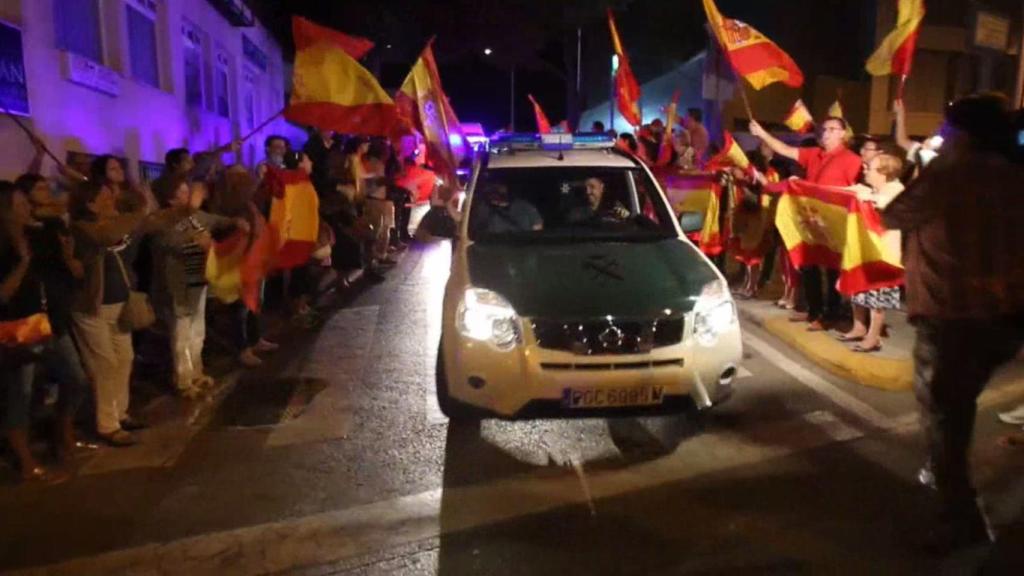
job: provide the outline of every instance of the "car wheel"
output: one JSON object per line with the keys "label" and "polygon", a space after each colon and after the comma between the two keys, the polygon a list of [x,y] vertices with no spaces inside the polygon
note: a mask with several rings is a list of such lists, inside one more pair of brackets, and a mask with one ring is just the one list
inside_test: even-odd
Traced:
{"label": "car wheel", "polygon": [[449,418],[452,423],[478,423],[481,417],[479,410],[451,397],[448,388],[448,383],[442,351],[439,344],[435,372],[436,393],[437,401],[442,413]]}

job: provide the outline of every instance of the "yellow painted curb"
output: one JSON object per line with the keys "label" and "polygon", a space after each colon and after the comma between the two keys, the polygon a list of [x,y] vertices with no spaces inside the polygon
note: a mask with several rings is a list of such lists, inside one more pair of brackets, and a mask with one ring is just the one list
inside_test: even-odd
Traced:
{"label": "yellow painted curb", "polygon": [[756,322],[766,330],[810,358],[823,367],[840,376],[866,386],[891,391],[905,391],[912,389],[913,377],[913,363],[911,359],[898,359],[879,357],[874,355],[854,352],[825,332],[807,333],[805,323],[791,323],[785,316],[764,319]]}

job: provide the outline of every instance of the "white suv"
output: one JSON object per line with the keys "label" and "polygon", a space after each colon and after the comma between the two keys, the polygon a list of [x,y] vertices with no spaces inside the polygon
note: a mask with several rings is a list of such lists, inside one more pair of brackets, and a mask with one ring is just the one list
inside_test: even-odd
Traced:
{"label": "white suv", "polygon": [[683,409],[693,401],[703,409],[727,398],[742,355],[739,321],[725,280],[705,256],[686,239],[660,187],[642,162],[613,148],[613,140],[603,135],[512,135],[492,143],[491,150],[476,161],[455,240],[452,270],[446,287],[436,380],[440,409],[451,418],[505,417],[515,418],[545,415],[601,415]]}

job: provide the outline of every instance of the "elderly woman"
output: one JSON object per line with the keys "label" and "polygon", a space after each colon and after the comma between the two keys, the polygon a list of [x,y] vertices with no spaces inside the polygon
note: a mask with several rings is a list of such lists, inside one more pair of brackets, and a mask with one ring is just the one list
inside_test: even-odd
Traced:
{"label": "elderly woman", "polygon": [[[839,340],[845,342],[860,342],[852,347],[853,351],[868,353],[882,350],[881,337],[885,319],[885,311],[899,309],[900,305],[900,292],[898,287],[893,286],[870,290],[856,294],[852,297],[854,324],[850,331],[838,336]],[[866,165],[864,178],[868,186],[857,186],[858,196],[862,201],[873,202],[881,211],[903,191],[903,185],[899,179],[903,169],[903,162],[898,158],[888,154],[879,154],[871,159]],[[889,251],[899,259],[900,241],[899,231],[887,231],[883,238],[883,248]]]}

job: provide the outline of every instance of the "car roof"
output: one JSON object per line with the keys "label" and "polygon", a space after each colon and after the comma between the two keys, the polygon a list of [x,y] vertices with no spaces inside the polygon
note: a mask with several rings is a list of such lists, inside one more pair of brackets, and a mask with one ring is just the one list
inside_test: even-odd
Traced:
{"label": "car roof", "polygon": [[558,151],[546,150],[524,150],[493,152],[489,155],[488,164],[488,169],[527,168],[567,167],[589,167],[632,168],[638,165],[634,159],[610,148],[604,149],[591,149]]}

